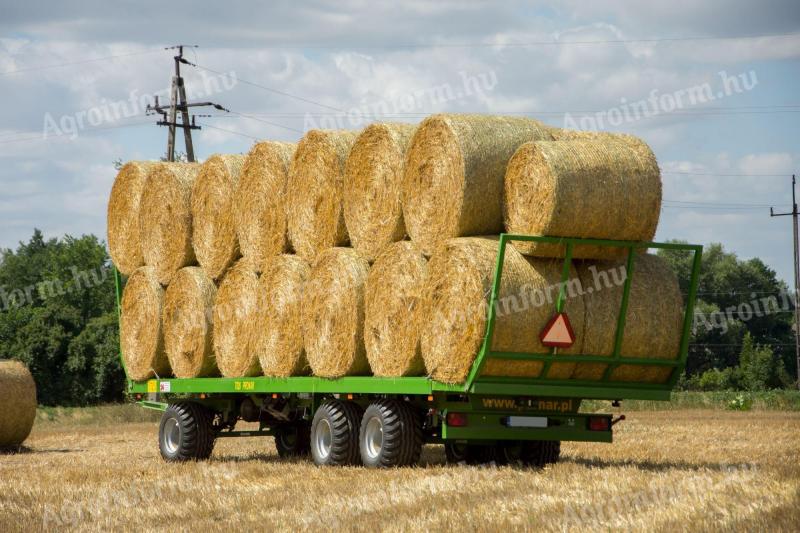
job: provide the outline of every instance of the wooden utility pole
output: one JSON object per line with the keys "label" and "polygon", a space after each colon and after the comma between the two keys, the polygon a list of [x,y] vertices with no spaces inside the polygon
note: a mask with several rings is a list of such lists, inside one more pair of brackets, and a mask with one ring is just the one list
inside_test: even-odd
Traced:
{"label": "wooden utility pole", "polygon": [[796,198],[796,178],[794,174],[792,177],[792,211],[788,213],[775,213],[772,207],[770,210],[771,217],[784,216],[793,216],[793,236],[794,258],[794,278],[795,289],[794,293],[795,319],[796,360],[797,366],[797,385],[800,390],[800,306],[798,306],[800,293],[800,245],[798,242],[798,206]]}
{"label": "wooden utility pole", "polygon": [[[190,163],[195,161],[194,151],[191,131],[202,128],[195,124],[195,117],[189,114],[189,107],[196,107],[211,106],[222,111],[229,111],[220,105],[210,102],[201,102],[189,103],[186,98],[185,82],[181,75],[180,64],[192,65],[183,56],[184,47],[196,48],[198,45],[176,45],[165,49],[178,49],[178,55],[174,56],[174,74],[172,78],[170,94],[170,106],[161,106],[156,95],[154,105],[148,105],[146,111],[147,115],[157,113],[162,115],[162,119],[156,123],[160,126],[168,126],[168,136],[166,157],[168,161],[175,161],[175,140],[177,127],[183,129],[187,158]],[[181,114],[181,124],[177,123],[177,114],[179,110]]]}

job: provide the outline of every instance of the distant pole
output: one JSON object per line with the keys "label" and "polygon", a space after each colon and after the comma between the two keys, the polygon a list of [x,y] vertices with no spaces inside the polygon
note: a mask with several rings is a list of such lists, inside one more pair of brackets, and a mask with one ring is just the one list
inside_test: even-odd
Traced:
{"label": "distant pole", "polygon": [[789,213],[775,213],[771,207],[770,211],[771,217],[782,216],[787,216],[791,215],[793,218],[793,238],[794,260],[794,289],[795,321],[796,356],[797,372],[797,385],[800,390],[800,306],[797,305],[800,300],[800,245],[798,242],[798,206],[796,198],[796,176],[792,175],[792,211]]}
{"label": "distant pole", "polygon": [[[187,100],[184,80],[181,75],[180,67],[181,63],[192,66],[196,66],[183,57],[184,47],[196,48],[198,45],[176,45],[165,49],[178,49],[178,55],[174,56],[174,73],[172,77],[169,106],[163,106],[159,104],[158,96],[155,97],[154,105],[148,105],[146,110],[147,114],[157,113],[162,115],[162,119],[156,123],[160,126],[169,126],[166,157],[168,161],[175,161],[175,152],[176,132],[177,128],[183,128],[187,159],[190,163],[195,161],[194,150],[191,131],[202,127],[195,125],[194,115],[190,117],[189,107],[197,107],[210,106],[222,111],[229,111],[220,105],[212,102],[197,102],[189,103]],[[177,123],[177,115],[180,110],[181,116],[181,123]]]}

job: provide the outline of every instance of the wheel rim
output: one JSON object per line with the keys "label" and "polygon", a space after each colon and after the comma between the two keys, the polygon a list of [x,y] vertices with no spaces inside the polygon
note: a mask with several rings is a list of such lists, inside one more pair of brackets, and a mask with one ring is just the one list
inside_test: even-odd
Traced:
{"label": "wheel rim", "polygon": [[176,418],[170,418],[164,423],[163,440],[163,448],[171,455],[175,454],[178,450],[180,446],[181,434],[180,426]]}
{"label": "wheel rim", "polygon": [[371,459],[376,459],[381,453],[383,438],[383,430],[381,420],[377,417],[371,417],[367,423],[364,433],[364,443],[367,456]]}
{"label": "wheel rim", "polygon": [[294,448],[297,441],[297,429],[289,429],[283,431],[280,435],[280,439],[282,444],[284,448]]}
{"label": "wheel rim", "polygon": [[323,418],[317,424],[315,434],[315,441],[316,447],[319,457],[323,459],[328,457],[330,453],[332,444],[332,429],[330,423],[327,419]]}

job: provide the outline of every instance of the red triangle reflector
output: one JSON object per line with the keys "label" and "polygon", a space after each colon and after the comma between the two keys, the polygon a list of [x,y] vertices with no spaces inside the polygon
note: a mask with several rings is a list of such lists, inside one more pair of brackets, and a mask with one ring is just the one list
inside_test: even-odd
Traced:
{"label": "red triangle reflector", "polygon": [[575,336],[571,326],[570,322],[566,313],[557,313],[548,323],[542,331],[540,335],[540,340],[543,345],[553,347],[569,347],[573,345],[575,341]]}

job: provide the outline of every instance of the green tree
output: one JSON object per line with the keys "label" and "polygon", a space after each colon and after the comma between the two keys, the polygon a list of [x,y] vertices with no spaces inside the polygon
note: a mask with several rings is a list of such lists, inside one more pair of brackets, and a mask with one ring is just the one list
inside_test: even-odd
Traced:
{"label": "green tree", "polygon": [[16,251],[0,250],[0,357],[20,359],[29,366],[36,381],[40,403],[47,405],[82,405],[121,398],[123,374],[116,355],[118,343],[115,319],[115,294],[113,272],[104,244],[94,236],[70,237],[45,240],[41,232],[36,229],[29,242],[20,244]]}
{"label": "green tree", "polygon": [[[792,321],[793,304],[789,296],[787,285],[777,277],[775,272],[757,258],[742,260],[732,253],[726,252],[721,244],[710,244],[704,248],[702,259],[690,356],[687,362],[687,375],[691,377],[715,368],[721,369],[738,367],[746,333],[750,334],[756,344],[770,348],[792,375],[796,375]],[[691,254],[674,250],[661,250],[657,253],[672,266],[678,277],[683,295],[688,294],[691,269]]]}

